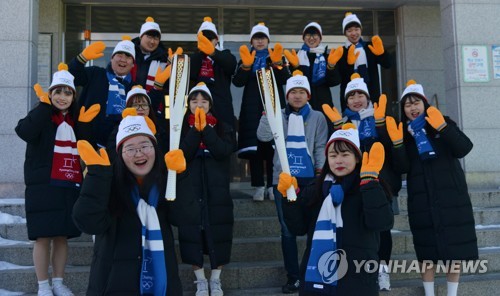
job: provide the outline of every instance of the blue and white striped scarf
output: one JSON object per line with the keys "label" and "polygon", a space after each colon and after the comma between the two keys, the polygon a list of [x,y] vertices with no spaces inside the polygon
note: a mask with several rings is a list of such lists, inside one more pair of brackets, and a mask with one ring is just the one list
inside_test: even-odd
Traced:
{"label": "blue and white striped scarf", "polygon": [[310,113],[311,109],[310,105],[308,103],[300,109],[298,113],[291,112],[291,107],[287,104],[285,111],[288,116],[288,125],[286,141],[286,149],[289,162],[290,172],[292,176],[300,178],[310,178],[314,177],[314,167],[311,156],[307,146],[304,128],[304,123]]}
{"label": "blue and white striped scarf", "polygon": [[[117,80],[116,75],[108,71],[106,73],[108,80],[109,84],[106,111],[106,115],[121,115],[126,105],[126,93],[124,85]],[[131,75],[129,74],[123,79],[126,81],[131,81]]]}
{"label": "blue and white striped scarf", "polygon": [[419,155],[421,160],[436,158],[437,156],[436,152],[435,152],[431,143],[426,133],[425,126],[428,123],[425,119],[426,113],[422,113],[424,114],[419,115],[416,119],[408,123],[408,129],[409,133],[413,136],[418,150]]}
{"label": "blue and white striped scarf", "polygon": [[318,85],[324,82],[326,78],[326,73],[327,65],[326,60],[324,56],[325,50],[326,50],[324,46],[320,44],[317,48],[311,48],[304,43],[301,49],[297,54],[299,58],[299,65],[306,67],[310,67],[310,63],[307,54],[309,52],[314,53],[316,56],[312,69],[311,82],[314,85]]}
{"label": "blue and white striped scarf", "polygon": [[305,290],[320,292],[326,295],[332,295],[336,288],[338,280],[337,271],[339,270],[330,264],[333,256],[335,256],[337,250],[341,244],[339,243],[340,235],[343,226],[343,222],[341,212],[341,207],[344,196],[344,192],[342,185],[334,183],[334,177],[330,174],[325,177],[324,187],[329,185],[329,188],[325,188],[328,193],[323,202],[316,223],[315,230],[313,235],[311,249],[305,275]]}
{"label": "blue and white striped scarf", "polygon": [[363,146],[370,146],[378,137],[374,115],[374,109],[370,100],[368,106],[368,107],[357,112],[355,112],[347,108],[344,110],[344,114],[357,128],[359,132],[360,141]]}
{"label": "blue and white striped scarf", "polygon": [[143,251],[142,258],[142,265],[140,279],[140,287],[141,295],[150,295],[161,296],[166,295],[167,287],[167,271],[165,263],[164,247],[162,235],[156,208],[158,203],[159,193],[157,186],[153,186],[150,191],[147,202],[139,196],[139,190],[136,185],[132,192],[132,199],[136,207],[136,210],[142,225],[142,247]]}
{"label": "blue and white striped scarf", "polygon": [[255,59],[252,68],[252,74],[255,75],[256,71],[262,68],[266,68],[267,64],[267,58],[269,55],[269,53],[268,48],[263,49],[261,50],[257,50],[252,47],[250,50],[250,52],[254,50],[256,51]]}

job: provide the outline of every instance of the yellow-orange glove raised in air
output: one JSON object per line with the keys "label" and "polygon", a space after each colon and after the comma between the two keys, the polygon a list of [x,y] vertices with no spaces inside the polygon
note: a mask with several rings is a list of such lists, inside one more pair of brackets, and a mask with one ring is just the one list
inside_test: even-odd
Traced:
{"label": "yellow-orange glove raised in air", "polygon": [[172,65],[171,64],[166,67],[166,68],[162,70],[161,67],[158,67],[157,72],[155,76],[154,87],[158,90],[162,90],[165,83],[170,77],[171,73],[171,69]]}
{"label": "yellow-orange glove raised in air", "polygon": [[284,54],[286,58],[290,64],[293,68],[297,68],[299,65],[299,59],[297,54],[295,50],[296,49],[292,49],[291,53],[289,50],[284,50]]}
{"label": "yellow-orange glove raised in air", "polygon": [[97,115],[100,111],[101,106],[99,105],[101,104],[93,104],[87,111],[84,106],[81,107],[78,119],[79,122],[82,122],[87,123],[92,121]]}
{"label": "yellow-orange glove raised in air", "polygon": [[181,47],[177,47],[176,51],[174,53],[173,50],[170,48],[168,48],[168,62],[171,63],[172,63],[174,55],[182,55],[183,53],[183,48]]}
{"label": "yellow-orange glove raised in air", "polygon": [[385,50],[384,49],[383,43],[381,39],[378,35],[376,35],[372,37],[372,41],[373,47],[372,45],[368,45],[368,47],[373,54],[377,56],[379,56],[383,54]]}
{"label": "yellow-orange glove raised in air", "polygon": [[359,51],[357,52],[355,52],[355,46],[351,44],[348,50],[347,61],[349,65],[354,65],[360,53]]}
{"label": "yellow-orange glove raised in air", "polygon": [[386,119],[386,127],[390,138],[395,148],[396,147],[400,147],[403,142],[403,123],[401,122],[397,125],[395,120],[392,116],[387,116]]}
{"label": "yellow-orange glove raised in air", "polygon": [[104,148],[100,148],[99,153],[95,151],[91,144],[85,140],[79,140],[77,143],[77,149],[81,159],[82,159],[87,166],[94,165],[110,166],[109,156]]}
{"label": "yellow-orange glove raised in air", "polygon": [[362,164],[361,168],[360,175],[362,181],[368,179],[377,179],[380,171],[384,163],[385,158],[385,154],[383,145],[379,142],[375,142],[372,146],[369,153],[364,151],[363,155]]}
{"label": "yellow-orange glove raised in air", "polygon": [[283,51],[283,47],[280,43],[276,43],[274,47],[274,49],[268,48],[270,58],[273,64],[277,64],[282,63]]}
{"label": "yellow-orange glove raised in air", "polygon": [[253,64],[255,59],[256,51],[252,51],[251,53],[246,45],[241,45],[239,49],[240,56],[242,61],[242,68],[245,70],[250,70]]}
{"label": "yellow-orange glove raised in air", "polygon": [[340,129],[343,123],[343,119],[341,114],[340,113],[336,108],[337,107],[331,107],[327,104],[323,104],[322,107],[323,111],[334,125],[334,128],[335,130]]}
{"label": "yellow-orange glove raised in air", "polygon": [[104,56],[104,51],[106,47],[105,43],[101,41],[97,41],[87,46],[77,57],[80,62],[84,64],[89,60],[93,60]]}
{"label": "yellow-orange glove raised in air", "polygon": [[385,122],[387,99],[387,98],[385,94],[381,94],[379,98],[379,103],[375,102],[374,105],[374,114],[375,122],[377,126],[382,126]]}
{"label": "yellow-orange glove raised in air", "polygon": [[37,82],[34,86],[34,89],[36,94],[40,101],[41,102],[46,104],[51,105],[51,102],[49,98],[48,93],[43,90],[42,86],[38,83]]}
{"label": "yellow-orange glove raised in air", "polygon": [[293,185],[295,189],[295,191],[298,187],[297,179],[289,174],[282,172],[279,176],[279,181],[277,186],[277,190],[285,197],[287,196],[287,189],[291,187]]}
{"label": "yellow-orange glove raised in air", "polygon": [[427,109],[427,117],[425,118],[428,123],[435,129],[439,132],[443,130],[447,125],[447,124],[441,112],[436,108],[432,106]]}
{"label": "yellow-orange glove raised in air", "polygon": [[173,170],[177,172],[177,173],[181,173],[185,171],[186,169],[186,161],[182,150],[180,149],[175,149],[177,150],[172,150],[165,154],[164,158],[165,160],[166,165],[169,170]]}
{"label": "yellow-orange glove raised in air", "polygon": [[197,42],[198,40],[197,46],[199,50],[209,56],[213,54],[215,50],[215,46],[213,44],[208,38],[204,36],[202,32],[199,32],[197,36]]}
{"label": "yellow-orange glove raised in air", "polygon": [[344,51],[343,46],[340,46],[336,49],[332,49],[329,54],[328,59],[328,67],[332,69],[334,68],[334,67],[341,58],[343,55]]}

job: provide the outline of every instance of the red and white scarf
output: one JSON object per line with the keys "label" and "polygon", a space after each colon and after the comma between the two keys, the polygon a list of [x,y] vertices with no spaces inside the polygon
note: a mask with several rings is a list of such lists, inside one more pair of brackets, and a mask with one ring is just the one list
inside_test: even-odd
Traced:
{"label": "red and white scarf", "polygon": [[52,114],[51,119],[57,125],[51,174],[51,184],[58,186],[76,188],[80,187],[82,180],[82,174],[79,155],[77,149],[77,143],[75,134],[73,129],[74,123],[70,115],[69,114],[63,115],[60,111],[55,114]]}
{"label": "red and white scarf", "polygon": [[154,87],[155,77],[159,67],[163,70],[164,70],[167,64],[156,60],[152,60],[150,64],[146,81],[146,85],[145,87],[147,92],[148,92]]}
{"label": "red and white scarf", "polygon": [[198,80],[207,83],[213,83],[215,75],[214,73],[213,60],[208,56],[206,54],[202,60],[202,62],[198,76]]}

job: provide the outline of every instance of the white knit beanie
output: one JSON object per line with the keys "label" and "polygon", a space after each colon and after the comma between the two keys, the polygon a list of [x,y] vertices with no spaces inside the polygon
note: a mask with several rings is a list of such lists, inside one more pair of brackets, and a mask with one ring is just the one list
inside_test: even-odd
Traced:
{"label": "white knit beanie", "polygon": [[270,41],[270,36],[268,27],[266,27],[264,22],[260,22],[252,28],[250,35],[250,40],[252,39],[255,34],[260,33],[264,34]]}
{"label": "white knit beanie", "polygon": [[345,34],[346,26],[349,25],[351,23],[355,23],[359,24],[360,27],[362,27],[361,21],[359,19],[356,15],[357,14],[352,14],[351,12],[347,12],[345,15],[345,17],[343,20],[342,25],[343,31]]}
{"label": "white knit beanie", "polygon": [[343,126],[343,128],[336,131],[331,135],[325,147],[325,155],[327,155],[329,146],[334,142],[337,141],[344,141],[350,144],[355,148],[357,153],[359,157],[363,157],[360,148],[360,144],[359,133],[357,129],[353,128],[349,125],[346,125],[345,130]]}
{"label": "white knit beanie", "polygon": [[306,76],[303,76],[303,74],[300,70],[296,70],[293,72],[293,76],[288,79],[286,85],[286,94],[285,96],[287,97],[289,92],[293,89],[296,88],[301,88],[306,90],[309,96],[311,95],[310,86],[309,82]]}
{"label": "white knit beanie", "polygon": [[153,18],[151,17],[147,17],[144,24],[141,27],[140,33],[140,37],[142,37],[142,35],[149,31],[157,31],[161,36],[161,32],[159,24],[155,22]]}
{"label": "white knit beanie", "polygon": [[211,17],[207,17],[209,16],[205,17],[203,22],[200,27],[198,31],[198,33],[205,30],[211,31],[215,33],[218,36],[217,30],[215,25],[212,21]]}
{"label": "white knit beanie", "polygon": [[427,99],[424,93],[423,87],[421,84],[417,84],[415,80],[409,80],[406,85],[407,86],[403,92],[400,98],[400,101],[406,96],[410,94],[413,94],[418,96],[426,100],[428,100]]}
{"label": "white knit beanie", "polygon": [[152,131],[149,127],[144,116],[135,116],[129,115],[122,119],[120,123],[118,128],[118,132],[116,138],[116,150],[118,151],[119,147],[128,139],[134,136],[143,135],[148,137],[152,139],[152,141],[156,142],[156,139]]}
{"label": "white knit beanie", "polygon": [[309,23],[304,27],[303,32],[303,38],[305,33],[305,32],[308,28],[313,27],[317,29],[319,32],[321,40],[322,38],[322,27],[318,24],[320,23],[315,22],[311,22]]}
{"label": "white knit beanie", "polygon": [[204,92],[209,96],[210,100],[210,103],[212,107],[213,105],[213,99],[210,91],[206,84],[204,82],[200,82],[190,90],[188,96],[195,92],[199,91]]}
{"label": "white knit beanie", "polygon": [[130,36],[125,35],[123,36],[122,37],[122,41],[118,42],[113,51],[112,56],[113,56],[117,53],[122,52],[130,54],[133,58],[135,61],[135,46],[131,41],[131,40]]}
{"label": "white knit beanie", "polygon": [[69,71],[68,73],[68,68],[67,64],[61,62],[58,66],[58,71],[53,74],[53,78],[48,90],[50,91],[54,88],[58,86],[66,86],[70,87],[76,94],[76,89],[74,83],[74,77]]}
{"label": "white knit beanie", "polygon": [[351,92],[358,91],[364,93],[367,97],[369,100],[370,96],[366,83],[365,83],[363,77],[362,79],[358,73],[355,73],[351,75],[351,80],[347,85],[344,93],[344,97],[347,101],[347,97]]}
{"label": "white knit beanie", "polygon": [[127,94],[126,100],[126,104],[128,103],[131,98],[137,95],[141,95],[146,97],[148,101],[149,104],[151,104],[151,100],[145,89],[143,89],[141,85],[136,85],[132,87],[132,88]]}

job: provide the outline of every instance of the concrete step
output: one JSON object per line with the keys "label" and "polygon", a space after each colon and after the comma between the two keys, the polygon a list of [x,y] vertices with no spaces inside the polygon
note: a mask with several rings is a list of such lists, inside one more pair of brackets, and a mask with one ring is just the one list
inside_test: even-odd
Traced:
{"label": "concrete step", "polygon": [[[263,238],[240,238],[234,239],[232,248],[231,257],[231,262],[254,262],[265,261],[282,260],[281,241],[280,237],[265,237]],[[23,265],[28,266],[33,264],[32,257],[33,243],[20,241],[12,241],[10,245],[4,244],[0,244],[0,261],[4,261],[19,265]],[[93,242],[70,242],[68,252],[68,264],[76,266],[86,266],[91,264],[93,252]],[[306,241],[305,237],[301,237],[297,239],[299,250],[299,254],[302,254]],[[178,245],[176,245],[176,253],[178,256],[178,261],[181,262],[179,253]]]}
{"label": "concrete step", "polygon": [[[233,239],[233,245],[231,259],[234,262],[253,262],[282,260],[280,236],[271,237],[237,238]],[[19,241],[12,241],[12,245],[0,244],[0,261],[4,261],[19,265],[32,265],[32,252],[33,244],[29,242]],[[93,245],[91,242],[70,242],[68,260],[68,264],[77,266],[90,265]],[[393,233],[393,246],[392,255],[410,254],[414,253],[414,248],[412,240],[412,234],[408,231]],[[478,244],[479,248],[500,246],[500,227],[496,227],[477,229]],[[304,249],[306,236],[298,238],[298,243],[301,250]],[[177,245],[177,254],[179,254],[178,249]]]}
{"label": "concrete step", "polygon": [[[278,265],[282,262],[263,262],[256,264],[231,264],[225,267],[221,275],[222,285],[226,295],[281,295],[280,286],[286,282],[283,268]],[[464,274],[460,276],[459,295],[497,295],[500,288],[500,272],[489,272],[484,274]],[[25,269],[13,269],[0,271],[0,280],[3,289],[10,291],[23,292],[29,295],[35,295],[37,286],[33,267]],[[417,273],[414,277],[407,279],[391,279],[392,291],[382,292],[381,295],[423,295],[422,283]],[[78,295],[84,295],[88,282],[89,267],[82,267],[68,266],[66,270],[65,283]],[[193,283],[194,277],[191,267],[180,265],[180,275],[185,295],[193,295],[195,287]],[[446,277],[437,275],[436,280],[436,296],[446,295]],[[275,276],[278,274],[283,276]]]}
{"label": "concrete step", "polygon": [[[235,238],[243,238],[276,236],[280,236],[280,225],[277,216],[275,217],[251,217],[235,218],[233,233]],[[25,223],[17,223],[13,224],[0,224],[0,237],[11,240],[26,241],[28,240],[26,225]],[[92,240],[92,235],[82,234],[80,237],[71,239],[70,241],[91,242]],[[175,227],[174,230],[174,235],[177,239],[177,232]]]}

